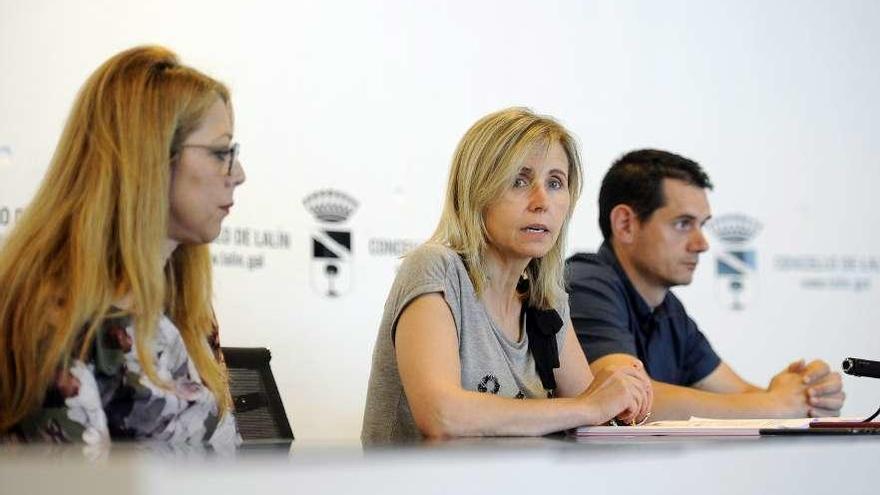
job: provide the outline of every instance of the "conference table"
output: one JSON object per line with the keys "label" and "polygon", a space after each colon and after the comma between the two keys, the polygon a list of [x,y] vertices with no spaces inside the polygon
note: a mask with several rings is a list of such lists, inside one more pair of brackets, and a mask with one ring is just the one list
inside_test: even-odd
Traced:
{"label": "conference table", "polygon": [[0,495],[41,493],[136,494],[185,494],[196,495],[290,493],[472,494],[507,493],[546,495],[556,492],[633,494],[730,493],[826,493],[845,494],[878,493],[875,470],[880,468],[880,435],[861,436],[708,438],[649,438],[575,439],[568,437],[469,439],[420,443],[406,446],[363,448],[358,442],[294,441],[291,445],[249,444],[234,452],[214,452],[194,447],[115,443],[108,449],[97,450],[81,445],[17,445],[0,447]]}

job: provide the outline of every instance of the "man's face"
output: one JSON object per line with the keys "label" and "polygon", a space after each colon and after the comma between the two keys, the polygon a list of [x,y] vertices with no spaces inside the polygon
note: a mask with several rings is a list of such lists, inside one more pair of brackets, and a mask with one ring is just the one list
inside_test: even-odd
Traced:
{"label": "man's face", "polygon": [[667,289],[672,286],[689,284],[692,280],[700,254],[708,249],[709,245],[702,231],[703,226],[711,214],[705,190],[677,179],[664,179],[662,184],[665,204],[643,222],[635,221],[633,241],[630,252],[630,258],[641,279],[655,288]]}

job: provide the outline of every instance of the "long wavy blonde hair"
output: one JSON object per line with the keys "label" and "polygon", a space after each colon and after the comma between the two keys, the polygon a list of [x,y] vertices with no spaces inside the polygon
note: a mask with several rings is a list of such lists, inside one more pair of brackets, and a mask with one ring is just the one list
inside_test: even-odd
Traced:
{"label": "long wavy blonde hair", "polygon": [[181,65],[174,53],[160,46],[131,48],[110,58],[90,76],[76,99],[43,183],[0,249],[0,433],[10,428],[40,406],[56,371],[74,358],[85,359],[101,321],[111,313],[111,304],[128,295],[134,320],[137,355],[148,378],[160,385],[151,347],[160,314],[166,313],[177,326],[204,383],[216,397],[222,415],[230,406],[225,369],[216,361],[206,340],[217,327],[212,308],[212,267],[207,245],[179,245],[166,264],[162,250],[167,237],[171,156],[188,135],[196,129],[209,108],[218,98],[229,103],[229,91],[223,84],[191,68]]}
{"label": "long wavy blonde hair", "polygon": [[570,205],[556,243],[546,255],[532,260],[526,268],[526,273],[530,281],[528,297],[531,305],[543,309],[552,309],[559,305],[564,294],[564,254],[569,221],[582,188],[582,166],[575,139],[564,127],[551,117],[536,114],[526,108],[513,107],[490,114],[480,119],[466,132],[455,151],[449,176],[444,207],[439,224],[430,240],[447,246],[462,255],[466,261],[469,275],[477,293],[481,293],[487,282],[484,258],[488,247],[488,234],[485,223],[485,211],[490,204],[499,198],[509,188],[527,156],[537,146],[549,147],[554,143],[559,143],[566,154],[569,164],[568,177]]}

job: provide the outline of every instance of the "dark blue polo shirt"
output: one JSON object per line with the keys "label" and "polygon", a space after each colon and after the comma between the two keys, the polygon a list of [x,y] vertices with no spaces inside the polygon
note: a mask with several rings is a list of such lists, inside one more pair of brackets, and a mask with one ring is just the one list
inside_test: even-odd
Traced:
{"label": "dark blue polo shirt", "polygon": [[568,259],[566,271],[572,320],[577,335],[587,357],[591,362],[608,354],[621,353],[635,356],[643,362],[650,377],[657,381],[686,386],[694,384],[704,378],[717,368],[721,360],[674,294],[668,292],[662,303],[653,311],[637,292],[619,263],[610,245],[604,242],[597,254],[577,254]]}

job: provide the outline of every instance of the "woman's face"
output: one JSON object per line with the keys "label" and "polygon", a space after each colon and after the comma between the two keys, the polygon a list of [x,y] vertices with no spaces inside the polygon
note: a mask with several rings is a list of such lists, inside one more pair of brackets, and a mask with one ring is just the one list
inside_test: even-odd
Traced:
{"label": "woman's face", "polygon": [[555,245],[570,205],[568,182],[569,163],[563,147],[557,142],[553,142],[549,149],[542,145],[537,146],[529,153],[516,177],[505,192],[486,209],[485,222],[489,237],[489,245],[499,255],[506,258],[527,260],[544,256]]}
{"label": "woman's face", "polygon": [[170,190],[170,214],[168,238],[173,241],[185,244],[202,244],[211,242],[219,235],[222,221],[228,214],[233,204],[234,189],[245,181],[245,176],[241,165],[236,159],[232,166],[230,175],[230,162],[234,157],[231,149],[233,133],[231,108],[219,96],[209,109],[197,129],[186,138],[172,163],[172,172]]}

